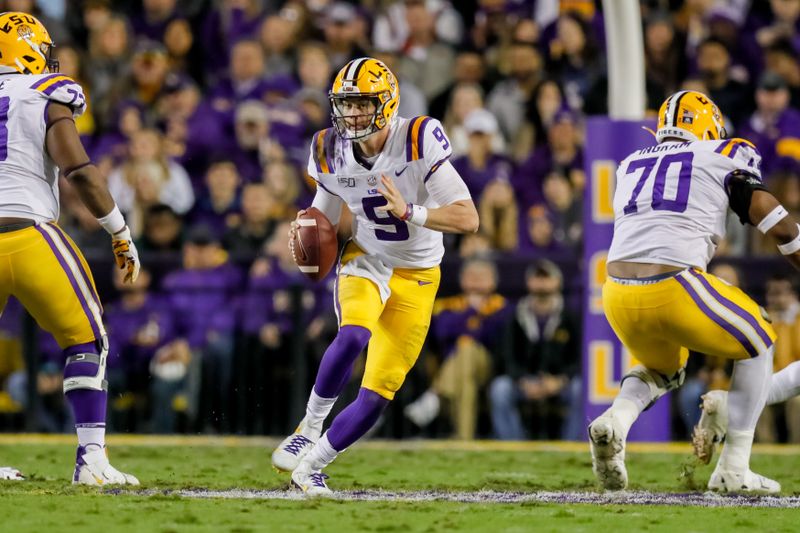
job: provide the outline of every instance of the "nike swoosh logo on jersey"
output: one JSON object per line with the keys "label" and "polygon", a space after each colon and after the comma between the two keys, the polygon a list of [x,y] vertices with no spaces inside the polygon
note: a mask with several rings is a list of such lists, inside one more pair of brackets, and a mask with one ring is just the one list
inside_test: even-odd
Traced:
{"label": "nike swoosh logo on jersey", "polygon": [[418,285],[421,286],[428,285],[432,283],[432,281],[420,281],[422,280],[418,281]]}
{"label": "nike swoosh logo on jersey", "polygon": [[398,172],[399,171],[395,171],[396,178],[403,174],[408,167],[408,165],[406,165],[403,169]]}

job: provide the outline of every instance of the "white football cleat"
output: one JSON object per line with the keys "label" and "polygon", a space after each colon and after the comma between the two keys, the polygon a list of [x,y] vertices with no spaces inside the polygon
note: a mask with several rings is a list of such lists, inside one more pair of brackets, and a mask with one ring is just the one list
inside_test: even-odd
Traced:
{"label": "white football cleat", "polygon": [[755,473],[748,469],[744,474],[722,470],[718,465],[708,483],[708,489],[714,491],[728,493],[745,493],[768,494],[778,494],[781,490],[781,485],[775,481]]}
{"label": "white football cleat", "polygon": [[314,446],[315,442],[300,432],[302,425],[300,425],[295,433],[285,438],[273,452],[271,458],[273,467],[282,472],[292,472],[297,468],[303,458]]}
{"label": "white football cleat", "polygon": [[627,487],[628,477],[625,462],[625,440],[617,422],[611,414],[603,414],[592,422],[588,429],[591,446],[592,462],[592,469],[597,479],[606,490],[622,490]]}
{"label": "white football cleat", "polygon": [[702,412],[700,420],[693,430],[692,439],[694,454],[702,463],[709,464],[714,453],[716,444],[724,442],[728,424],[727,391],[713,390],[700,397],[702,401],[701,408]]}
{"label": "white football cleat", "polygon": [[429,390],[424,393],[418,398],[404,408],[404,415],[412,421],[416,425],[421,428],[425,427],[431,423],[438,415],[440,411],[440,400],[437,394]]}
{"label": "white football cleat", "polygon": [[330,497],[334,494],[327,485],[326,480],[329,476],[317,470],[313,470],[307,462],[301,461],[300,465],[292,472],[291,478],[291,482],[293,486],[301,490],[309,497]]}
{"label": "white football cleat", "polygon": [[86,448],[79,446],[77,452],[76,463],[73,475],[72,484],[78,484],[96,486],[101,486],[115,484],[140,485],[139,481],[136,477],[119,471],[110,465],[105,447],[96,447],[91,451],[87,451]]}
{"label": "white football cleat", "polygon": [[10,467],[0,467],[0,480],[25,480],[24,476],[20,472],[20,471],[14,468]]}

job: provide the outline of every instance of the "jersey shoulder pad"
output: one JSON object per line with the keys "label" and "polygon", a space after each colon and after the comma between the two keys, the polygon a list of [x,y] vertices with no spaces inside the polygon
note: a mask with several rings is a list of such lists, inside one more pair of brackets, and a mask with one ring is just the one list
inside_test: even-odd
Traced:
{"label": "jersey shoulder pad", "polygon": [[78,83],[68,76],[60,74],[49,74],[41,76],[37,76],[35,81],[30,85],[30,89],[34,90],[40,93],[49,100],[64,104],[72,108],[75,116],[81,115],[86,110],[86,98],[83,89]]}
{"label": "jersey shoulder pad", "polygon": [[452,147],[440,121],[428,116],[418,116],[409,120],[406,137],[406,161],[413,161],[420,159],[424,159],[428,167],[432,168],[439,165],[448,159],[452,153]]}
{"label": "jersey shoulder pad", "polygon": [[336,132],[334,128],[327,128],[314,134],[311,142],[308,169],[309,174],[313,177],[317,177],[321,174],[329,174],[335,172],[334,161],[334,145],[336,138]]}
{"label": "jersey shoulder pad", "polygon": [[753,143],[741,138],[733,138],[720,141],[714,152],[728,158],[732,161],[735,168],[744,169],[761,179],[761,154]]}

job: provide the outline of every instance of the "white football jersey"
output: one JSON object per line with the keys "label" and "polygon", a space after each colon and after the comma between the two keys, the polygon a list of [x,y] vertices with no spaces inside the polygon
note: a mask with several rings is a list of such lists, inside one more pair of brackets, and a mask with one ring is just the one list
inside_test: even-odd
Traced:
{"label": "white football jersey", "polygon": [[[386,205],[387,201],[379,192],[382,175],[390,176],[407,202],[431,208],[470,198],[468,190],[462,179],[452,179],[441,176],[436,171],[451,156],[451,145],[439,121],[430,117],[421,116],[410,119],[398,118],[393,122],[385,146],[369,170],[356,160],[353,151],[353,141],[342,139],[333,128],[318,132],[313,138],[308,168],[308,172],[323,190],[342,199],[353,214],[353,239],[364,252],[377,257],[390,267],[411,268],[428,268],[440,264],[444,251],[442,233],[403,221],[377,208]],[[449,179],[447,184],[437,182],[443,179]]]}
{"label": "white football jersey", "polygon": [[685,142],[666,142],[634,152],[619,164],[616,174],[616,188],[613,205],[615,214],[614,234],[607,261],[623,261],[672,265],[682,267],[695,267],[705,270],[725,232],[729,203],[725,188],[725,179],[735,169],[746,170],[760,177],[761,157],[756,148],[746,140],[740,139]]}
{"label": "white football jersey", "polygon": [[20,74],[2,74],[0,78],[0,217],[14,217],[31,219],[40,222],[57,220],[59,216],[58,168],[46,152],[45,141],[48,102],[54,101],[71,106],[75,117],[80,116],[87,107],[82,87],[69,77],[59,74],[24,75]]}

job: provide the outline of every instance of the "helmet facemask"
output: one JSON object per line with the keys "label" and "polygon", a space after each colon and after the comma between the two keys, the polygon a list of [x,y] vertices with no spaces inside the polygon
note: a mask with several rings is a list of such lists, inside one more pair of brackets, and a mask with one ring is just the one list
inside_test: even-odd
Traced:
{"label": "helmet facemask", "polygon": [[372,94],[329,94],[332,112],[332,121],[338,133],[342,138],[350,140],[362,140],[382,129],[387,125],[384,115],[384,102],[389,100],[389,96],[385,95],[383,102],[380,94],[370,93]]}

